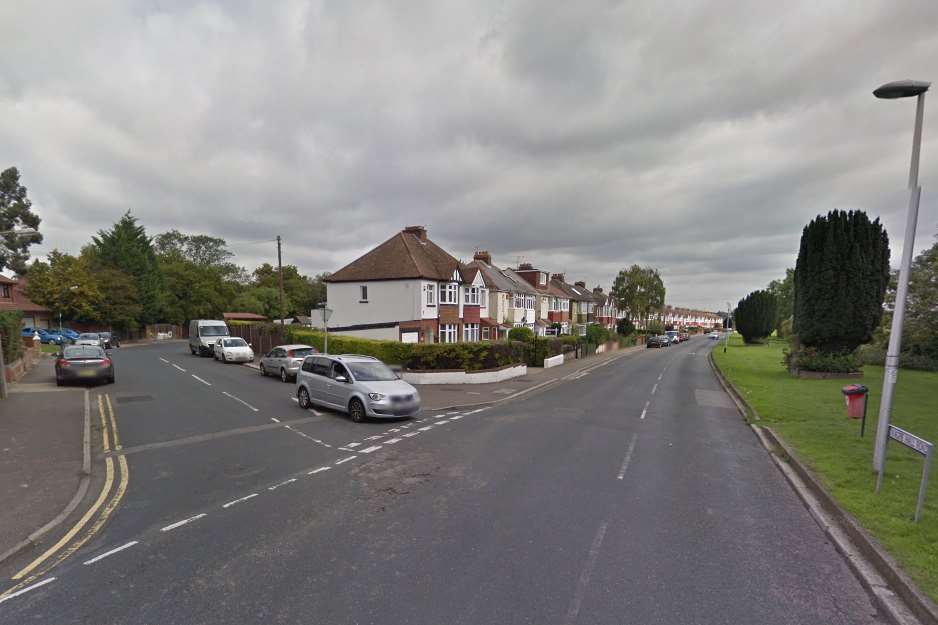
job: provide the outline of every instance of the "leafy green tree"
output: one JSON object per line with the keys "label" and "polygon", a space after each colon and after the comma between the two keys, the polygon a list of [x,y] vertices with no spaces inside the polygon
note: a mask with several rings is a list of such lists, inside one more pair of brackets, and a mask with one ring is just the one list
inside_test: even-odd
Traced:
{"label": "leafy green tree", "polygon": [[102,267],[94,270],[94,278],[98,283],[101,296],[95,307],[95,320],[101,323],[106,324],[121,332],[126,332],[137,327],[142,311],[136,282],[134,278],[127,273],[112,267]]}
{"label": "leafy green tree", "polygon": [[749,344],[763,342],[765,338],[769,336],[774,329],[777,318],[777,300],[775,295],[766,290],[759,290],[751,293],[739,301],[734,314],[736,329],[742,336],[745,343]]}
{"label": "leafy green tree", "polygon": [[767,285],[767,290],[775,295],[777,303],[777,319],[774,328],[778,331],[780,336],[783,334],[782,327],[783,322],[791,317],[793,313],[794,293],[794,269],[787,267],[785,278],[781,280],[773,280]]}
{"label": "leafy green tree", "polygon": [[27,282],[26,293],[33,301],[49,308],[55,316],[61,315],[65,319],[71,320],[95,322],[99,320],[99,308],[103,298],[98,282],[87,258],[74,256],[54,250],[48,254],[49,263],[35,260],[27,272]]}
{"label": "leafy green tree", "polygon": [[114,268],[127,273],[133,278],[137,285],[141,310],[139,323],[153,323],[159,320],[161,310],[162,278],[153,246],[142,225],[138,224],[137,220],[128,210],[110,230],[100,230],[96,236],[92,238],[92,245],[89,253],[98,266]]}
{"label": "leafy green tree", "polygon": [[222,312],[231,311],[238,285],[224,279],[221,268],[200,265],[179,257],[160,257],[158,263],[164,287],[162,302],[162,316],[166,321],[177,324],[183,324],[192,319],[201,318],[219,318]]}
{"label": "leafy green tree", "polygon": [[641,267],[636,264],[620,271],[614,281],[611,293],[616,300],[619,309],[626,311],[634,319],[641,320],[647,329],[651,314],[662,309],[665,299],[665,287],[657,269],[650,267]]}
{"label": "leafy green tree", "polygon": [[629,336],[635,332],[635,327],[632,321],[628,317],[623,317],[617,321],[616,326],[616,332],[621,336]]}
{"label": "leafy green tree", "polygon": [[853,352],[859,345],[869,342],[882,317],[884,298],[890,275],[888,235],[878,219],[871,222],[863,211],[838,211],[816,218],[804,228],[794,277],[794,318],[793,329],[801,344],[829,353]]}
{"label": "leafy green tree", "polygon": [[28,250],[29,246],[40,243],[43,239],[41,234],[27,235],[17,234],[10,231],[24,229],[38,229],[41,219],[31,209],[31,202],[27,196],[27,190],[20,182],[20,175],[16,167],[10,167],[0,173],[0,232],[7,233],[0,236],[0,269],[9,268],[20,274],[26,272],[29,255]]}
{"label": "leafy green tree", "polygon": [[[314,287],[309,278],[300,274],[296,266],[292,265],[283,265],[284,308],[287,315],[309,315],[312,307],[319,303],[314,296]],[[273,288],[279,294],[279,273],[277,269],[268,263],[264,263],[253,271],[254,285],[261,288]],[[273,312],[272,318],[279,318],[279,302],[277,307]]]}

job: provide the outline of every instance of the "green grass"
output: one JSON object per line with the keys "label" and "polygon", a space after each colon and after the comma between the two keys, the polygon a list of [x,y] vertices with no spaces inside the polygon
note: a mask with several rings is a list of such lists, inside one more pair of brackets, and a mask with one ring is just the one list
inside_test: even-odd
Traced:
{"label": "green grass", "polygon": [[42,353],[57,353],[62,349],[59,345],[51,344],[41,344],[40,347]]}
{"label": "green grass", "polygon": [[[725,354],[721,342],[713,351],[714,361],[761,417],[760,423],[771,427],[788,442],[840,503],[870,531],[932,599],[938,599],[938,478],[929,483],[922,520],[917,524],[912,522],[922,469],[922,458],[896,443],[888,444],[886,475],[880,494],[874,494],[876,477],[871,468],[872,455],[883,376],[883,367],[866,365],[862,379],[807,380],[791,377],[782,364],[784,342],[775,340],[764,346],[744,346],[740,337],[734,335]],[[933,442],[938,442],[938,373],[901,370],[896,387],[892,423]],[[866,432],[864,439],[859,438],[860,420],[848,419],[840,387],[853,383],[862,383],[870,388]]]}

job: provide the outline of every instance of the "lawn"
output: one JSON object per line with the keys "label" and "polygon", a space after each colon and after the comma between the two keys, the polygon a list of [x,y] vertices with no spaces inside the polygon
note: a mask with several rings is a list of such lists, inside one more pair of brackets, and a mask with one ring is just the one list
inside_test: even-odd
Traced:
{"label": "lawn", "polygon": [[[714,361],[761,417],[760,423],[771,427],[789,443],[841,504],[862,523],[893,556],[932,599],[938,599],[938,478],[930,481],[922,520],[917,524],[912,521],[922,469],[922,458],[893,442],[888,445],[886,474],[880,495],[874,493],[876,477],[871,468],[872,454],[883,375],[883,367],[866,365],[863,379],[812,380],[792,378],[782,364],[784,343],[776,340],[765,346],[744,346],[740,337],[733,337],[725,354],[722,343],[713,350]],[[938,373],[901,370],[897,381],[892,423],[933,442],[938,442]],[[862,383],[870,388],[866,436],[859,439],[859,420],[848,419],[840,387],[852,383]]]}
{"label": "lawn", "polygon": [[41,344],[40,348],[42,353],[57,353],[61,351],[61,347],[57,345],[49,343],[50,344]]}

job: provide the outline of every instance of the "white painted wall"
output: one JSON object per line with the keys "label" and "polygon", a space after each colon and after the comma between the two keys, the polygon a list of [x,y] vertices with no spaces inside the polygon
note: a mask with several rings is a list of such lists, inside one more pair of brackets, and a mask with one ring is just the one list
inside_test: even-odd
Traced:
{"label": "white painted wall", "polygon": [[400,378],[411,384],[476,384],[498,382],[526,375],[528,369],[524,364],[493,371],[476,372],[454,371],[428,372],[419,372],[403,371]]}
{"label": "white painted wall", "polygon": [[[334,310],[328,324],[330,328],[353,325],[412,320],[419,319],[422,313],[421,300],[421,280],[392,280],[382,281],[327,283],[327,295],[328,307]],[[368,286],[368,303],[359,303],[360,288],[363,284]]]}
{"label": "white painted wall", "polygon": [[365,338],[383,340],[392,340],[396,341],[400,340],[399,326],[395,326],[390,328],[380,328],[349,331],[342,331],[331,336],[347,336],[359,338]]}

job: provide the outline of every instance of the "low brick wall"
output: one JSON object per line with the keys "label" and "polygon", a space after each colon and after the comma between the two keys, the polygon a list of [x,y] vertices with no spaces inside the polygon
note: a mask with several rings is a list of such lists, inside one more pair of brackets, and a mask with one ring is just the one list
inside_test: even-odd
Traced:
{"label": "low brick wall", "polygon": [[38,340],[31,347],[32,339],[24,339],[24,351],[20,358],[14,362],[6,364],[5,371],[6,382],[15,382],[21,379],[28,371],[32,369],[41,356]]}

